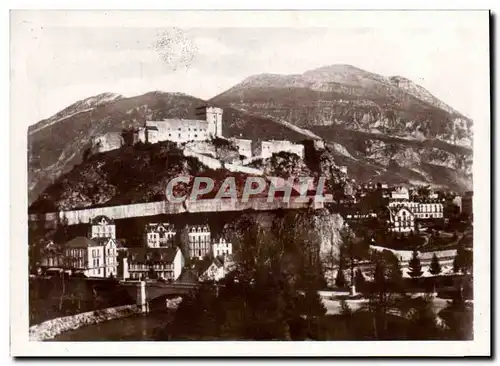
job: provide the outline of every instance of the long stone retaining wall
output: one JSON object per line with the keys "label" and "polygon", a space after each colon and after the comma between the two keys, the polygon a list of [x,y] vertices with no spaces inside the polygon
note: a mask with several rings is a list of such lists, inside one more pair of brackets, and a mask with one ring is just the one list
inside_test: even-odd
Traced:
{"label": "long stone retaining wall", "polygon": [[92,219],[100,215],[104,215],[113,219],[123,219],[137,217],[155,216],[162,214],[173,214],[229,211],[257,210],[300,209],[311,207],[319,208],[323,207],[322,202],[316,203],[312,201],[301,202],[291,199],[288,203],[281,200],[275,200],[267,203],[267,197],[261,198],[250,198],[247,203],[240,200],[224,199],[211,199],[187,200],[182,203],[173,203],[166,201],[133,204],[103,207],[97,208],[90,208],[41,214],[29,214],[29,221],[47,224],[52,223],[56,223],[61,220],[66,219],[68,225],[86,224]]}
{"label": "long stone retaining wall", "polygon": [[98,310],[78,314],[74,315],[52,319],[30,327],[29,330],[29,337],[30,341],[42,341],[52,339],[58,335],[67,331],[79,328],[83,326],[99,323],[109,320],[127,317],[141,313],[141,309],[136,305],[125,305],[122,306]]}

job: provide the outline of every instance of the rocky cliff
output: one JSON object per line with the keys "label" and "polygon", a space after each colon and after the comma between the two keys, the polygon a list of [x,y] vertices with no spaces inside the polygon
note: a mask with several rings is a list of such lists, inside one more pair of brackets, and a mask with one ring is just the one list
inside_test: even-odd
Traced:
{"label": "rocky cliff", "polygon": [[[443,103],[422,87],[400,76],[388,77],[375,74],[347,65],[331,65],[295,75],[264,74],[250,77],[227,91],[213,98],[210,102],[224,108],[223,121],[223,133],[225,137],[236,137],[252,139],[285,139],[296,142],[314,139],[323,139],[327,142],[329,158],[337,165],[347,166],[349,176],[359,181],[371,180],[392,183],[422,183],[462,191],[472,188],[472,121]],[[83,161],[91,149],[93,139],[109,132],[116,133],[142,126],[147,119],[175,118],[196,119],[195,109],[207,102],[181,93],[153,92],[127,99],[117,94],[105,93],[79,101],[48,119],[31,126],[28,132],[28,190],[30,204],[48,187]]]}
{"label": "rocky cliff", "polygon": [[470,147],[472,142],[472,121],[443,103],[422,87],[402,77],[386,77],[365,71],[349,65],[331,65],[308,71],[298,75],[263,74],[250,77],[223,93],[213,98],[213,102],[227,105],[263,115],[268,115],[285,120],[295,125],[304,127],[320,125],[342,125],[347,128],[356,130],[373,131],[403,137],[434,139]]}
{"label": "rocky cliff", "polygon": [[[146,120],[165,118],[175,118],[196,119],[196,108],[207,102],[184,94],[176,93],[150,92],[136,97],[126,98],[110,93],[106,93],[80,101],[65,109],[54,116],[30,127],[28,131],[28,184],[29,202],[32,203],[45,189],[56,181],[58,177],[68,172],[83,161],[88,152],[92,150],[92,140],[98,137],[105,137],[107,133],[122,133],[124,129],[129,130],[142,126]],[[304,138],[302,134],[271,120],[230,108],[226,108],[223,117],[223,134],[227,137],[286,139],[298,142]]]}
{"label": "rocky cliff", "polygon": [[404,183],[427,184],[460,191],[472,188],[472,121],[441,101],[424,88],[401,76],[384,77],[349,65],[332,65],[294,75],[263,74],[252,76],[212,99],[216,103],[223,107],[228,106],[308,130],[315,136],[326,140],[338,165],[347,165],[349,175],[358,180],[384,181],[388,183]]}

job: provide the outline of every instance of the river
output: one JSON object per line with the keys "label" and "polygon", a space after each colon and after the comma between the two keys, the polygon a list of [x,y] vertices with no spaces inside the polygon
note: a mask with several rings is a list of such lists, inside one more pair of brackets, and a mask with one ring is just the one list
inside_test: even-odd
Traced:
{"label": "river", "polygon": [[107,321],[102,323],[85,326],[80,328],[62,333],[50,341],[153,341],[156,331],[166,327],[172,316],[172,313],[162,312],[153,312],[146,315],[140,315],[124,318]]}
{"label": "river", "polygon": [[[50,341],[154,341],[156,332],[166,327],[173,317],[173,312],[157,311],[144,315],[140,315],[124,318],[107,321],[99,324],[90,325],[63,333]],[[328,314],[338,314],[341,308],[339,300],[323,300],[323,301]],[[433,303],[436,313],[443,309],[447,304],[447,300],[436,298]],[[352,310],[357,310],[365,300],[353,300],[347,302]]]}

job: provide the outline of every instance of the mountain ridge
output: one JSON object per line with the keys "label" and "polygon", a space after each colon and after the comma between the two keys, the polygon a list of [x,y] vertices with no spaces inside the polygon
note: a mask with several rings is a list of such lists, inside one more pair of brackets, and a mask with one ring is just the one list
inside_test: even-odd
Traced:
{"label": "mountain ridge", "polygon": [[[151,92],[129,98],[115,93],[102,93],[76,102],[49,118],[30,126],[28,133],[29,200],[32,201],[61,175],[83,161],[83,153],[89,146],[93,137],[109,132],[118,132],[123,129],[142,126],[147,119],[162,118],[196,119],[195,107],[209,103],[223,108],[223,132],[225,137],[237,137],[253,139],[285,139],[296,142],[306,139],[323,139],[334,147],[332,151],[338,161],[351,168],[352,176],[357,179],[386,179],[392,182],[413,180],[434,183],[460,190],[470,188],[472,180],[472,153],[469,142],[471,121],[442,102],[421,86],[403,77],[385,77],[348,65],[330,65],[297,74],[288,75],[274,74],[262,74],[250,76],[231,88],[207,101],[182,93]],[[447,169],[449,179],[443,180],[436,172],[436,165]],[[431,161],[430,165],[418,157],[419,153]]]}
{"label": "mountain ridge", "polygon": [[211,102],[247,110],[254,113],[276,117],[301,127],[308,127],[316,125],[345,125],[353,129],[377,130],[381,133],[420,139],[438,139],[454,144],[472,147],[472,120],[441,101],[426,89],[408,79],[397,76],[386,77],[351,66],[342,64],[326,66],[306,71],[301,74],[259,74],[247,77],[240,83],[210,99]]}

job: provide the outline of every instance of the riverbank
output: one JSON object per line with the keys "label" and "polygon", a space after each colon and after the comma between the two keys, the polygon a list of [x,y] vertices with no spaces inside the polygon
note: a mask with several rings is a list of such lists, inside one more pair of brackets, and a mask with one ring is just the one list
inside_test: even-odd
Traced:
{"label": "riverbank", "polygon": [[87,312],[89,312],[128,305],[132,305],[136,303],[135,294],[131,297],[129,292],[117,281],[113,279],[82,278],[53,276],[54,277],[31,277],[29,280],[29,325],[32,326],[58,318],[72,316]]}
{"label": "riverbank", "polygon": [[122,306],[98,310],[52,319],[30,327],[29,330],[29,337],[30,341],[42,341],[49,340],[54,338],[62,333],[77,329],[81,327],[96,324],[110,320],[128,317],[142,313],[141,310],[137,305],[126,305]]}
{"label": "riverbank", "polygon": [[167,327],[172,320],[174,313],[172,310],[159,310],[145,314],[135,315],[128,317],[111,320],[96,324],[89,325],[62,333],[47,342],[119,342],[156,341],[160,332]]}

